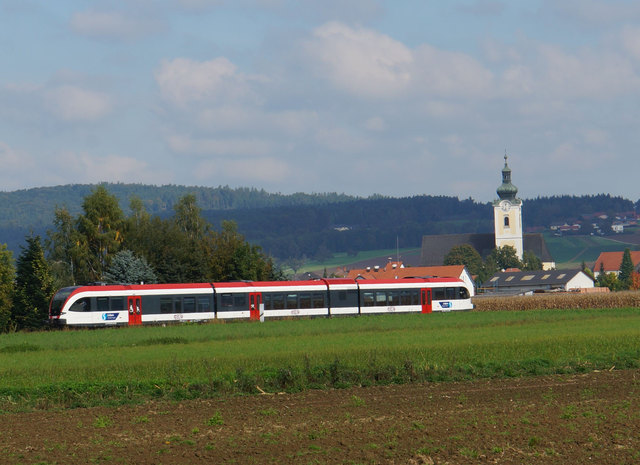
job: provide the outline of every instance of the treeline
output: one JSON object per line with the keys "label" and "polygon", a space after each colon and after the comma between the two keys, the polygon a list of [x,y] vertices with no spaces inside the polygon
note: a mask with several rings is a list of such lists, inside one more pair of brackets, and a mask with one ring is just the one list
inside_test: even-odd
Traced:
{"label": "treeline", "polygon": [[407,198],[377,198],[353,200],[328,205],[298,206],[221,212],[217,211],[203,211],[203,215],[214,225],[227,218],[232,219],[250,242],[260,244],[267,253],[280,259],[305,257],[323,259],[337,252],[356,253],[360,251],[395,247],[397,241],[403,247],[420,247],[422,235],[474,232],[487,232],[493,230],[492,207],[488,204],[478,203],[471,199],[461,200],[455,197],[435,196],[416,196]]}
{"label": "treeline", "polygon": [[43,241],[39,235],[29,235],[15,263],[11,252],[4,243],[0,248],[0,331],[40,328],[46,323],[49,302],[55,290],[65,286],[95,282],[132,283],[202,282],[244,280],[272,280],[283,279],[282,273],[258,246],[249,244],[238,231],[234,222],[224,221],[219,231],[215,230],[203,217],[193,194],[187,194],[174,205],[174,215],[165,218],[149,213],[140,199],[134,196],[129,202],[130,215],[124,215],[117,198],[101,185],[83,199],[81,213],[73,216],[66,207],[56,208],[52,227]]}
{"label": "treeline", "polygon": [[[186,195],[193,195],[205,218],[213,225],[218,226],[229,219],[238,225],[238,231],[252,243],[259,245],[269,254],[281,260],[304,257],[322,259],[336,252],[350,253],[394,247],[398,243],[403,247],[420,247],[422,235],[461,233],[486,233],[494,231],[492,204],[454,197],[424,195],[402,198],[390,198],[377,195],[365,199],[339,194],[272,194],[260,189],[220,187],[153,186],[132,184],[101,184],[122,204],[126,214],[130,214],[129,198],[137,197],[148,213],[164,219],[171,217],[178,202]],[[44,236],[54,220],[54,212],[59,205],[64,205],[72,216],[82,213],[82,199],[91,193],[95,186],[74,185],[0,193],[0,243],[6,243],[15,254],[30,232]],[[602,211],[611,217],[615,213],[635,210],[635,202],[606,194],[580,196],[551,196],[524,200],[523,214],[524,228],[543,227],[578,220],[583,216]]]}

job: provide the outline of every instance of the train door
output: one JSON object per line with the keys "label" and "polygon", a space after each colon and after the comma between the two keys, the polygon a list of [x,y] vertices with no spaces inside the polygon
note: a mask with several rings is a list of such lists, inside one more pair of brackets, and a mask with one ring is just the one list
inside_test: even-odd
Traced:
{"label": "train door", "polygon": [[128,296],[128,312],[129,316],[128,325],[142,325],[142,320],[141,297],[139,296]]}
{"label": "train door", "polygon": [[261,293],[249,293],[250,311],[250,320],[259,320],[260,318]]}
{"label": "train door", "polygon": [[428,289],[421,289],[421,302],[422,308],[421,312],[424,313],[431,313],[432,311],[432,290],[427,288]]}

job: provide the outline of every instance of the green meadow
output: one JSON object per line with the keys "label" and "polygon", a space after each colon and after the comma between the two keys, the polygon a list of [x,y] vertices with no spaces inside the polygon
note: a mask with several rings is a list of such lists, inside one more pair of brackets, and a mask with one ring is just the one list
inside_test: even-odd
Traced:
{"label": "green meadow", "polygon": [[487,312],[472,312],[419,315],[389,315],[318,319],[281,320],[256,323],[245,322],[38,332],[0,334],[0,412],[37,408],[62,408],[142,402],[151,399],[185,399],[226,395],[393,383],[424,382],[582,372],[593,370],[634,368],[640,366],[640,308],[620,309]]}

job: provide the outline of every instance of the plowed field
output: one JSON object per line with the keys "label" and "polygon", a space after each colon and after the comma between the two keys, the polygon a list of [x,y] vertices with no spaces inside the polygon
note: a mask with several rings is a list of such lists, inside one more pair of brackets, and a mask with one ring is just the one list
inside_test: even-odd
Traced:
{"label": "plowed field", "polygon": [[433,384],[420,384],[225,398],[174,403],[158,402],[112,408],[96,408],[0,415],[0,464],[330,464],[543,464],[623,464],[640,463],[640,370],[613,371],[576,375]]}

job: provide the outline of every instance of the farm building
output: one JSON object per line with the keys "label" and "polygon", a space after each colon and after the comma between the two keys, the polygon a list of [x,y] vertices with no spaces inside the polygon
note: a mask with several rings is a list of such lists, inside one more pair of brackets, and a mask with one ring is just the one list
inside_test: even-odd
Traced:
{"label": "farm building", "polygon": [[485,284],[485,292],[489,293],[516,294],[523,294],[535,292],[564,291],[571,291],[594,288],[594,283],[593,279],[581,270],[546,270],[542,271],[513,271],[499,272],[493,275]]}
{"label": "farm building", "polygon": [[[593,267],[594,276],[597,277],[600,273],[601,268],[603,268],[605,273],[613,273],[617,275],[619,274],[620,269],[624,252],[620,251],[615,252],[601,252]],[[631,251],[630,253],[634,268],[635,271],[639,271],[640,267],[640,251]]]}
{"label": "farm building", "polygon": [[452,277],[461,279],[471,289],[475,289],[475,283],[470,273],[464,265],[435,266],[423,267],[419,266],[415,267],[405,267],[402,262],[388,262],[385,267],[376,266],[359,269],[350,269],[346,277],[353,279],[372,279],[389,280],[413,277]]}

